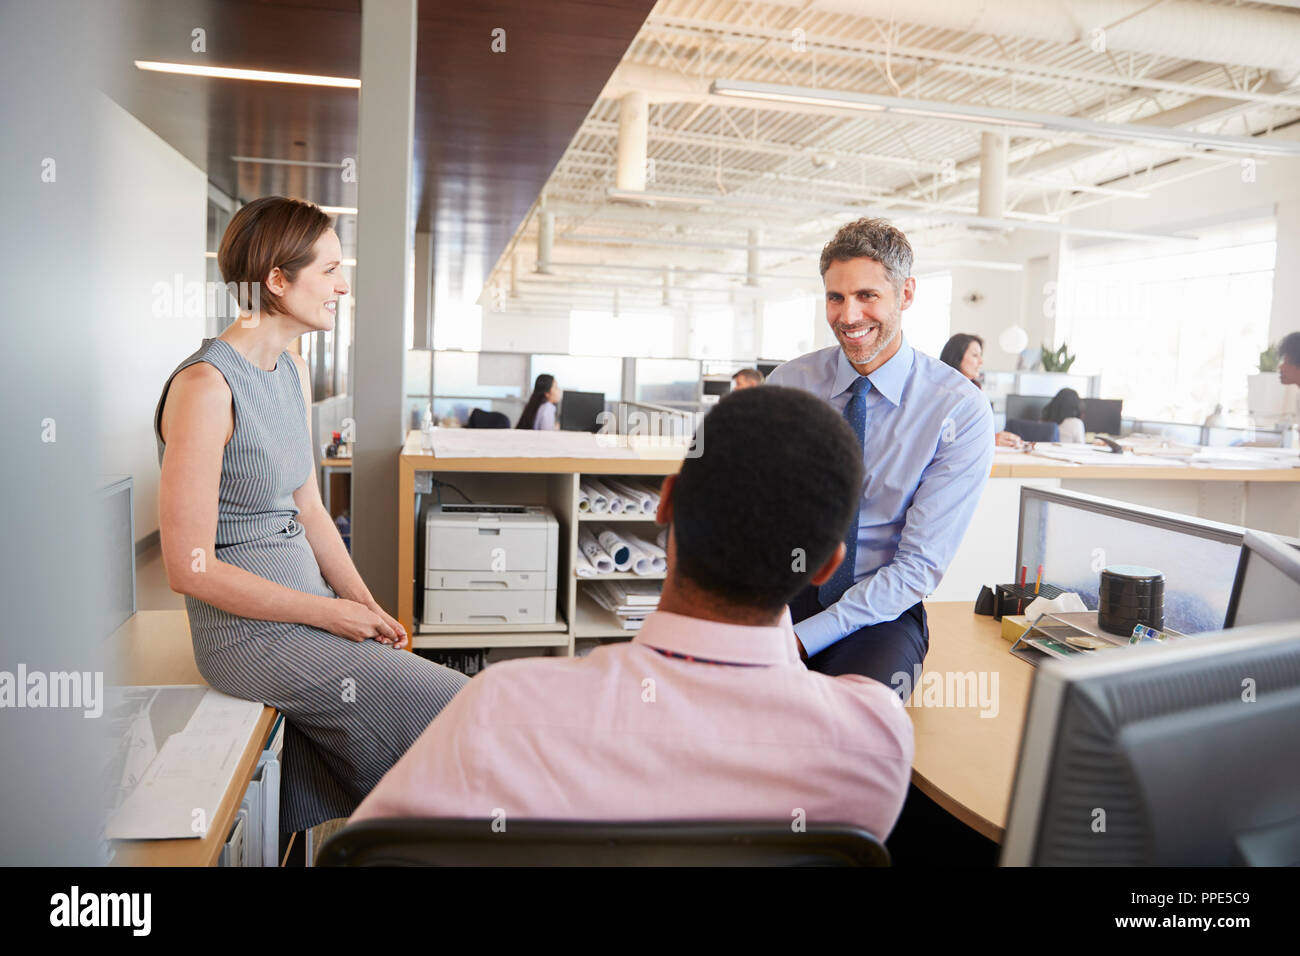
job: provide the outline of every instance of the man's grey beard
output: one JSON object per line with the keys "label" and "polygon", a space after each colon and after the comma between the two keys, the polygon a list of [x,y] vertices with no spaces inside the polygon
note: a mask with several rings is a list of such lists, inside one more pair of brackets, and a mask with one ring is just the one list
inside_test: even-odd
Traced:
{"label": "man's grey beard", "polygon": [[901,333],[901,309],[898,314],[893,317],[896,319],[893,335],[888,339],[879,343],[873,352],[864,359],[855,364],[864,365],[870,365],[885,350],[891,346],[894,341]]}

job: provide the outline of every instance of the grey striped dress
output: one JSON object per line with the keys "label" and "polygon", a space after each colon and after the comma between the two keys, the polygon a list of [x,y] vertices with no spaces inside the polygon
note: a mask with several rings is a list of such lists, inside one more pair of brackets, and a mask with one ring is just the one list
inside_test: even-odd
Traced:
{"label": "grey striped dress", "polygon": [[[358,643],[305,624],[242,618],[187,595],[186,604],[198,668],[209,685],[231,696],[268,703],[285,715],[280,824],[283,832],[300,831],[329,819],[348,816],[468,678],[416,655],[369,640]],[[164,385],[154,418],[160,466],[165,449],[159,425],[168,390],[175,373],[202,360],[221,371],[233,395],[234,431],[223,452],[214,557],[287,587],[319,596],[338,597],[324,578],[297,515],[293,492],[307,480],[314,462],[298,372],[288,352],[282,352],[272,372],[256,366],[222,338],[211,338],[173,371]]]}

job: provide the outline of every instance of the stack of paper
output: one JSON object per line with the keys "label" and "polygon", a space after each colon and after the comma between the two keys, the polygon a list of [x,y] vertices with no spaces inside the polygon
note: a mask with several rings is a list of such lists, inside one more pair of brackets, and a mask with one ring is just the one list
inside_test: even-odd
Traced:
{"label": "stack of paper", "polygon": [[647,616],[656,609],[660,595],[660,587],[657,583],[628,580],[592,582],[586,591],[599,605],[617,616],[623,629],[631,631],[639,629]]}

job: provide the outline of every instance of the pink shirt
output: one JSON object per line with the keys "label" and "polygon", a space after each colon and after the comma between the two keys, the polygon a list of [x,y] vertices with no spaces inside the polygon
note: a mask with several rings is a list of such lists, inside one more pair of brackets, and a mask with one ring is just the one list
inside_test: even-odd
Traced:
{"label": "pink shirt", "polygon": [[[465,685],[363,802],[351,819],[397,816],[488,818],[495,816],[585,820],[720,819],[796,820],[856,824],[883,840],[897,820],[907,792],[913,751],[913,727],[897,695],[881,683],[856,675],[832,677],[807,670],[799,658],[788,612],[777,627],[739,627],[657,610],[630,642],[601,646],[584,658],[520,658],[492,665]],[[664,656],[657,649],[726,665]]]}

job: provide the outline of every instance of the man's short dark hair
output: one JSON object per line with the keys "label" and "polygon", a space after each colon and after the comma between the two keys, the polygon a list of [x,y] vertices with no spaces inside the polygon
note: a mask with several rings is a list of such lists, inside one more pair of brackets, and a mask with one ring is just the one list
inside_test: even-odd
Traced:
{"label": "man's short dark hair", "polygon": [[676,545],[677,571],[701,589],[734,604],[772,611],[788,603],[832,555],[858,510],[863,481],[862,446],[843,419],[829,404],[802,390],[772,385],[732,392],[717,403],[702,425],[702,455],[685,460],[675,484],[672,526]]}
{"label": "man's short dark hair", "polygon": [[760,385],[764,383],[764,378],[761,372],[753,368],[743,368],[732,375],[733,380],[739,379],[747,381],[755,385]]}
{"label": "man's short dark hair", "polygon": [[1290,363],[1300,366],[1300,332],[1292,332],[1283,337],[1279,345],[1278,350],[1279,356],[1285,356]]}

